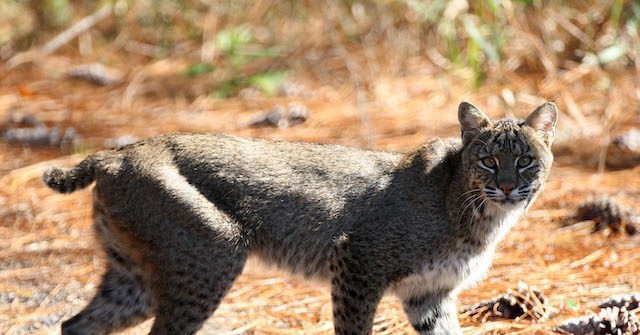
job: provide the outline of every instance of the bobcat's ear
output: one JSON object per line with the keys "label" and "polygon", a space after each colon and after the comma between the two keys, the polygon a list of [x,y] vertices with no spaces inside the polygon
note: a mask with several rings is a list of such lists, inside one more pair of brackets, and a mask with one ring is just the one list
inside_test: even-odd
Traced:
{"label": "bobcat's ear", "polygon": [[552,102],[545,102],[545,103],[536,108],[527,118],[524,123],[524,125],[528,126],[539,132],[542,136],[543,142],[549,146],[552,144],[554,137],[554,131],[558,113],[556,105]]}
{"label": "bobcat's ear", "polygon": [[491,120],[478,108],[471,104],[467,102],[463,102],[459,105],[458,112],[458,117],[461,127],[463,143],[466,144],[475,136],[477,132],[484,128],[491,126]]}

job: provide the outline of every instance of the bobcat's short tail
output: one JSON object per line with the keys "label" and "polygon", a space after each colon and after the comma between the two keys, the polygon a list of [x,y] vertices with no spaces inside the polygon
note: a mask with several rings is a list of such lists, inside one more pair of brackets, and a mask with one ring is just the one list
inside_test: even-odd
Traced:
{"label": "bobcat's short tail", "polygon": [[96,165],[97,161],[96,157],[93,155],[84,159],[84,160],[74,167],[68,168],[63,168],[53,167],[46,170],[43,175],[43,180],[45,184],[55,191],[62,193],[70,193],[86,187],[95,180]]}

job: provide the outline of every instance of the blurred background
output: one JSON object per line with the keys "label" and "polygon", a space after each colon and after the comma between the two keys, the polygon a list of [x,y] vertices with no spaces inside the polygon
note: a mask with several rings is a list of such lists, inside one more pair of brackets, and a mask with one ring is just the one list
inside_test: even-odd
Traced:
{"label": "blurred background", "polygon": [[[343,0],[321,1],[262,0],[244,1],[164,0],[71,1],[67,0],[2,0],[0,8],[0,333],[48,333],[88,302],[104,268],[91,236],[89,190],[63,197],[44,189],[39,180],[42,168],[51,164],[70,165],[90,153],[166,132],[219,132],[280,140],[319,142],[407,152],[433,136],[458,136],[457,105],[464,100],[472,102],[493,117],[524,117],[543,101],[554,101],[561,110],[554,147],[557,160],[546,190],[523,223],[503,242],[489,279],[461,296],[461,306],[470,306],[512,288],[522,279],[546,291],[543,318],[487,322],[489,317],[461,316],[465,333],[547,333],[565,318],[597,311],[597,298],[637,290],[637,236],[631,229],[640,195],[640,76],[640,2],[627,0],[563,1],[521,0]],[[331,324],[328,290],[252,264],[207,327],[210,331],[237,334],[330,334]],[[397,301],[386,297],[376,322],[376,334],[411,333]],[[602,223],[613,207],[624,222],[608,227]],[[591,198],[605,199],[588,218]],[[130,332],[145,333],[148,323]],[[513,273],[531,273],[525,279]]]}
{"label": "blurred background", "polygon": [[[28,114],[50,127],[59,126],[55,147],[61,144],[68,152],[105,147],[104,137],[115,143],[174,130],[239,132],[249,136],[282,137],[398,150],[413,146],[429,136],[456,133],[455,106],[465,98],[497,116],[508,115],[522,116],[547,99],[556,102],[564,113],[560,119],[560,139],[587,137],[598,147],[606,146],[612,131],[621,130],[627,122],[637,121],[638,97],[640,3],[632,1],[501,1],[469,2],[464,0],[332,1],[200,1],[196,0],[90,1],[49,0],[5,1],[0,4],[0,57],[3,63],[0,111],[16,123]],[[24,142],[13,131],[4,138],[16,142]],[[257,122],[261,111],[273,117],[265,122]],[[280,129],[245,130],[270,125]],[[282,130],[300,123],[300,130]],[[64,138],[66,128],[73,130]]]}

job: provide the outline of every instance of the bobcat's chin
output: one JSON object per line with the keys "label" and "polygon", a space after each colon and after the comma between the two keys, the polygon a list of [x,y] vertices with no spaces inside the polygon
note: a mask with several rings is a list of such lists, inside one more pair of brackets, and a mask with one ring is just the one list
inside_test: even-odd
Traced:
{"label": "bobcat's chin", "polygon": [[506,211],[510,211],[522,208],[526,205],[526,199],[516,199],[509,197],[505,197],[507,198],[499,199],[491,199],[489,200],[499,208]]}

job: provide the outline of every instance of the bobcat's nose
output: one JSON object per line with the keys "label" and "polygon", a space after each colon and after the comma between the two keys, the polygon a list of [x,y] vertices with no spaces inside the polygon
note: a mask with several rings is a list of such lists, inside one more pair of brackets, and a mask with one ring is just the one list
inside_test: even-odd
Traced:
{"label": "bobcat's nose", "polygon": [[507,197],[508,197],[513,189],[515,189],[516,185],[514,183],[506,182],[507,183],[502,183],[498,185],[498,189],[499,187]]}

